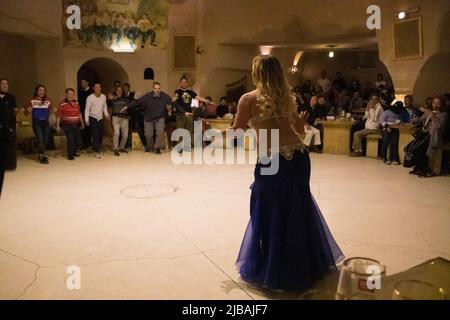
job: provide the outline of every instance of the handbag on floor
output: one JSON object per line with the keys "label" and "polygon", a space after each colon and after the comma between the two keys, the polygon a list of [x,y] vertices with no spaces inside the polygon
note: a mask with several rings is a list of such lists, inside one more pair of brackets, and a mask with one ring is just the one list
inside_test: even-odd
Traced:
{"label": "handbag on floor", "polygon": [[416,166],[417,162],[421,155],[427,152],[426,151],[430,142],[430,136],[427,132],[423,132],[416,135],[415,139],[405,146],[404,150],[405,154],[403,164],[404,167],[409,168]]}

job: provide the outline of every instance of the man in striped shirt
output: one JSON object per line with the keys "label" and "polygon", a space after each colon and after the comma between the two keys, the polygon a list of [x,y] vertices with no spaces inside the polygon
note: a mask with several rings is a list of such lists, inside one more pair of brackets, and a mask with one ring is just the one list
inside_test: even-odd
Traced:
{"label": "man in striped shirt", "polygon": [[84,127],[83,119],[80,111],[80,107],[79,103],[75,99],[75,89],[69,88],[65,90],[66,96],[65,100],[61,102],[58,108],[57,121],[57,130],[59,134],[61,131],[61,126],[66,136],[67,142],[67,152],[69,160],[73,160],[79,156],[77,152],[80,146],[81,135],[81,131]]}

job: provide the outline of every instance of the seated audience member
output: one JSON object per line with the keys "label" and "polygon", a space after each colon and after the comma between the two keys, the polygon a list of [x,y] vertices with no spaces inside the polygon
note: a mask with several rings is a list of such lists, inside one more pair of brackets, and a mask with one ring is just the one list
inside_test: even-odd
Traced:
{"label": "seated audience member", "polygon": [[237,109],[238,101],[235,100],[234,102],[233,100],[229,107],[229,114],[230,112],[233,116],[234,117],[237,112]]}
{"label": "seated audience member", "polygon": [[334,107],[332,107],[329,113],[330,117],[331,116],[339,117],[343,115],[345,116],[346,113],[350,111],[350,99],[345,91],[341,92],[337,92],[337,97],[335,101]]}
{"label": "seated audience member", "polygon": [[[381,157],[385,164],[389,165],[391,164],[395,165],[399,165],[400,163],[398,147],[399,139],[399,130],[391,127],[392,125],[400,123],[410,123],[410,116],[408,112],[404,107],[402,102],[398,101],[384,112],[381,117],[382,139]],[[388,160],[388,158],[388,149],[389,147],[390,155]]]}
{"label": "seated audience member", "polygon": [[428,162],[429,157],[433,156],[435,149],[439,147],[442,143],[447,120],[448,120],[448,115],[445,111],[445,103],[442,97],[434,97],[432,104],[432,111],[425,112],[423,116],[414,123],[414,124],[422,129],[421,134],[416,135],[415,139],[405,148],[413,154],[413,163],[415,163],[415,168],[409,173],[417,175],[420,177],[431,177],[433,174],[429,167]]}
{"label": "seated audience member", "polygon": [[316,119],[323,119],[325,112],[321,112],[320,108],[318,104],[318,100],[316,96],[311,97],[309,105],[300,111],[307,111],[309,114],[308,121],[305,125],[305,133],[304,144],[309,148],[313,141],[313,151],[320,153],[321,139],[321,133],[319,129],[314,126]]}
{"label": "seated audience member", "polygon": [[[317,119],[318,120],[325,120],[328,113],[328,110],[326,106],[325,98],[322,95],[318,100],[316,95],[311,98],[312,100],[314,97],[313,103],[312,103],[314,106],[311,105],[309,109],[311,110],[307,119],[307,124],[311,127],[319,130],[322,138],[323,135],[323,126],[320,124],[316,124]],[[322,143],[319,148],[315,148],[321,150],[322,150],[323,146]],[[318,101],[315,104],[314,101]]]}
{"label": "seated audience member", "polygon": [[199,101],[198,103],[198,107],[193,108],[193,117],[194,121],[198,121],[200,119],[207,119],[216,118],[215,114],[216,114],[217,105],[213,102],[212,103],[212,98],[209,96],[204,98],[207,101]]}
{"label": "seated audience member", "polygon": [[404,99],[404,105],[410,117],[410,122],[412,122],[418,120],[423,114],[423,113],[419,108],[414,105],[414,99],[412,95],[406,95]]}
{"label": "seated audience member", "polygon": [[221,96],[219,105],[217,106],[216,113],[217,118],[223,118],[229,111],[227,104],[227,99],[226,97],[222,97]]}
{"label": "seated audience member", "polygon": [[229,112],[223,116],[223,119],[229,120],[233,120],[237,111],[237,103],[238,102],[234,101],[230,103],[228,107]]}
{"label": "seated audience member", "polygon": [[[450,117],[450,93],[446,93],[448,94],[444,94],[443,97],[446,107],[447,119],[446,128],[444,134],[444,142],[450,142],[450,121],[448,120]],[[448,150],[447,153],[449,153]]]}
{"label": "seated audience member", "polygon": [[433,109],[432,105],[433,103],[433,98],[431,97],[427,97],[425,101],[425,104],[422,109],[431,110]]}
{"label": "seated audience member", "polygon": [[349,89],[351,94],[353,95],[356,92],[361,92],[361,86],[359,82],[355,77],[352,81]]}
{"label": "seated audience member", "polygon": [[362,141],[363,138],[370,134],[378,133],[381,122],[381,117],[384,111],[380,103],[380,100],[378,96],[374,96],[368,105],[365,114],[364,118],[366,119],[365,125],[365,129],[358,131],[354,133],[352,150],[351,157],[359,157],[363,156]]}
{"label": "seated audience member", "polygon": [[326,116],[330,110],[329,106],[326,99],[324,95],[320,95],[318,99],[318,110],[320,110],[320,112],[318,113],[322,114],[322,112],[325,112],[325,115],[321,118],[326,118]]}
{"label": "seated audience member", "polygon": [[216,118],[217,106],[217,104],[212,101],[213,99],[209,96],[208,96],[205,98],[207,102],[205,104],[204,114],[206,119],[211,119]]}
{"label": "seated audience member", "polygon": [[363,100],[359,92],[355,92],[350,102],[350,112],[353,113],[359,111],[363,108]]}
{"label": "seated audience member", "polygon": [[302,92],[300,87],[296,87],[294,90],[294,92],[296,100],[297,107],[298,111],[300,109],[306,104],[303,93]]}

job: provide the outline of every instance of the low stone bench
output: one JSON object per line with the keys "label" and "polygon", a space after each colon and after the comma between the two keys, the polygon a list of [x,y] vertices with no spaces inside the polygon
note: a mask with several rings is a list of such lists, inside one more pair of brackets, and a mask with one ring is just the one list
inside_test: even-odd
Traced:
{"label": "low stone bench", "polygon": [[379,148],[379,144],[382,137],[380,134],[376,133],[377,134],[370,134],[366,136],[367,145],[366,148],[366,157],[376,159],[380,158],[379,157],[379,152],[378,154]]}
{"label": "low stone bench", "polygon": [[440,147],[435,150],[434,151],[433,155],[429,158],[429,165],[431,169],[435,175],[439,175],[441,174],[443,153],[445,151],[449,151],[450,149],[450,142],[446,142]]}

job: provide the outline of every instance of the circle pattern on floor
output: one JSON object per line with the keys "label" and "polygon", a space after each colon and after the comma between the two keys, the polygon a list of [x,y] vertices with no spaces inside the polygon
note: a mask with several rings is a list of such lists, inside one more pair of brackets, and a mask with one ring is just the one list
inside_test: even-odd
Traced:
{"label": "circle pattern on floor", "polygon": [[148,184],[144,185],[139,185],[129,186],[124,188],[120,190],[121,195],[129,198],[142,199],[153,199],[165,197],[171,194],[177,192],[178,188],[173,186],[167,185],[159,185]]}

